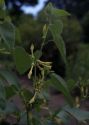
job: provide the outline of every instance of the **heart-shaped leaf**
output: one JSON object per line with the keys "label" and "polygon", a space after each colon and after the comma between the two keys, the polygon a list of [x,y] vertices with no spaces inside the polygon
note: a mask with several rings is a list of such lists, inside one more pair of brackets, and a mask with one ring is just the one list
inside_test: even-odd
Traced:
{"label": "heart-shaped leaf", "polygon": [[16,47],[14,51],[14,57],[15,63],[17,70],[20,74],[23,74],[31,67],[33,60],[31,56],[32,55],[30,55],[26,52],[24,48],[20,47]]}

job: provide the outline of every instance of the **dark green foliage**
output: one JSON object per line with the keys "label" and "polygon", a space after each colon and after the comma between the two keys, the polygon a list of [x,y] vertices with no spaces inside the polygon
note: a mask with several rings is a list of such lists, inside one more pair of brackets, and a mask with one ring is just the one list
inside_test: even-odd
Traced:
{"label": "dark green foliage", "polygon": [[87,43],[89,42],[89,10],[84,16],[82,20],[82,24],[84,32],[84,42]]}
{"label": "dark green foliage", "polygon": [[[16,123],[20,125],[24,124],[31,125],[58,125],[60,121],[65,122],[65,118],[63,119],[62,119],[65,115],[69,116],[69,114],[74,117],[78,119],[76,120],[83,121],[89,119],[89,112],[83,111],[76,108],[73,102],[71,95],[69,91],[69,88],[66,83],[61,77],[54,73],[52,73],[53,71],[51,70],[52,66],[52,62],[41,60],[40,58],[42,54],[42,50],[44,45],[45,45],[46,37],[49,30],[53,40],[57,47],[58,51],[64,62],[66,62],[66,55],[64,42],[62,39],[61,35],[63,28],[63,26],[61,20],[61,16],[68,15],[69,15],[67,12],[54,8],[51,4],[47,6],[46,10],[46,14],[51,14],[49,15],[48,16],[48,21],[43,28],[41,36],[41,44],[40,49],[35,51],[35,47],[32,43],[29,52],[30,50],[29,54],[24,48],[20,47],[16,47],[14,41],[15,43],[15,37],[14,39],[16,29],[15,28],[11,22],[7,23],[5,23],[3,19],[0,24],[0,29],[1,27],[0,35],[3,46],[5,45],[7,46],[5,49],[10,55],[13,59],[13,63],[14,63],[16,67],[16,71],[20,74],[24,74],[25,72],[26,74],[29,69],[28,75],[28,79],[32,80],[33,83],[32,90],[28,90],[30,89],[22,86],[19,82],[19,80],[12,71],[5,69],[5,67],[0,70],[0,119],[4,119],[10,116],[14,116],[16,119]],[[47,95],[46,91],[51,85],[63,93],[66,98],[66,100],[68,105],[67,109],[65,106],[63,109],[64,113],[60,113],[60,111],[57,112],[59,113],[52,113],[49,108],[47,102]],[[21,98],[22,110],[16,105],[15,104],[13,100],[15,95],[17,97]],[[42,108],[47,109],[48,111],[47,117],[43,117],[38,111],[40,111],[41,113]],[[39,70],[39,75],[37,75],[37,67]],[[1,0],[0,1],[0,6],[2,1],[3,5],[5,3]],[[22,29],[25,28],[21,24]],[[80,112],[82,115],[79,116]],[[58,19],[60,16],[60,20]],[[62,117],[59,116],[62,115]],[[51,18],[54,17],[56,18]]]}
{"label": "dark green foliage", "polygon": [[70,67],[68,67],[68,72],[67,73],[69,74],[67,74],[70,79],[71,77],[75,80],[77,81],[79,78],[82,78],[83,80],[88,79],[89,73],[88,68],[89,70],[89,45],[85,44],[80,44],[78,50],[76,57],[73,64],[72,62],[71,64],[71,60],[70,63]]}
{"label": "dark green foliage", "polygon": [[64,27],[62,35],[66,45],[67,53],[68,57],[71,56],[75,56],[78,48],[79,43],[81,43],[82,39],[83,30],[81,26],[81,25],[76,17],[74,17],[71,15],[72,16],[62,18],[63,23]]}

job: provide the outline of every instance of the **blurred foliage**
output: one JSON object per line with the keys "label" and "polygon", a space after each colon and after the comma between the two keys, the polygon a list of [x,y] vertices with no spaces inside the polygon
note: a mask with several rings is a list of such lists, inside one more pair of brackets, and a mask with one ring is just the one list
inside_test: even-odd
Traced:
{"label": "blurred foliage", "polygon": [[39,20],[34,20],[33,18],[28,15],[21,15],[19,20],[17,24],[18,30],[19,34],[20,32],[21,38],[18,39],[16,35],[17,40],[16,38],[17,41],[16,42],[17,46],[19,44],[26,48],[27,50],[28,48],[29,47],[31,43],[35,43],[37,47],[38,45],[39,47],[39,42],[41,41],[42,35],[42,26],[44,26],[37,21]]}
{"label": "blurred foliage", "polygon": [[84,32],[84,36],[85,40],[84,38],[85,41],[83,42],[89,42],[89,10],[85,15],[82,20],[82,24]]}
{"label": "blurred foliage", "polygon": [[77,81],[78,80],[81,78],[83,80],[89,79],[89,45],[87,44],[80,44],[80,47],[79,45],[77,56],[75,60],[71,60],[71,63],[70,61],[69,66],[67,71],[67,75],[68,79],[72,78]]}
{"label": "blurred foliage", "polygon": [[77,18],[73,16],[70,16],[66,18],[63,18],[64,29],[63,32],[63,37],[66,44],[67,54],[68,56],[72,54],[73,56],[75,54],[78,47],[78,45],[81,41],[82,39],[82,35],[83,31],[80,23]]}

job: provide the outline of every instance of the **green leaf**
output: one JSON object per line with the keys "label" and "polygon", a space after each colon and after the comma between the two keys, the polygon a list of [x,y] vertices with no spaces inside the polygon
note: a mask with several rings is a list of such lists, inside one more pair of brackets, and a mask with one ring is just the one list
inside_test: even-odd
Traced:
{"label": "green leaf", "polygon": [[[56,45],[64,61],[65,63],[66,61],[66,51],[64,42],[61,36],[60,35],[62,31],[62,27],[61,23],[57,23],[57,21],[55,24],[51,24],[49,27],[50,30],[52,34],[54,41],[54,42]],[[60,24],[60,25],[59,26],[59,24]]]}
{"label": "green leaf", "polygon": [[18,28],[16,26],[15,31],[15,35],[16,43],[18,43],[18,45],[21,45],[22,42],[20,32]]}
{"label": "green leaf", "polygon": [[0,77],[1,77],[8,82],[9,85],[13,85],[16,86],[17,90],[18,89],[20,85],[19,84],[18,78],[16,76],[13,72],[6,70],[0,70]]}
{"label": "green leaf", "polygon": [[89,112],[87,111],[82,110],[78,108],[74,108],[76,107],[72,108],[68,106],[67,105],[64,109],[65,111],[76,119],[81,122],[89,119]]}
{"label": "green leaf", "polygon": [[58,9],[53,6],[52,3],[49,3],[46,7],[45,9],[46,15],[49,19],[49,21],[55,21],[55,19],[58,20],[61,18],[59,17],[70,16],[70,14],[66,11],[62,9]]}
{"label": "green leaf", "polygon": [[61,16],[59,17],[70,16],[70,14],[66,11],[62,9],[52,8],[52,11],[51,11],[53,15],[56,15],[57,17]]}
{"label": "green leaf", "polygon": [[47,7],[45,8],[50,11],[52,15],[56,15],[57,17],[62,16],[71,16],[69,15],[71,14],[66,11],[62,9],[59,9],[53,6],[52,3],[49,3]]}
{"label": "green leaf", "polygon": [[30,91],[31,90],[29,90],[25,88],[24,89],[23,87],[22,92],[24,96],[25,101],[27,102],[31,99],[33,95]]}
{"label": "green leaf", "polygon": [[46,13],[47,14],[51,14],[52,4],[53,3],[49,3],[46,7],[45,9]]}
{"label": "green leaf", "polygon": [[49,78],[48,83],[52,85],[53,87],[54,85],[54,89],[55,88],[64,94],[64,95],[66,99],[72,107],[73,103],[73,101],[71,95],[70,96],[69,90],[67,86],[67,84],[61,77],[54,73],[53,72],[50,76],[50,80]]}
{"label": "green leaf", "polygon": [[15,95],[17,90],[16,90],[14,85],[9,85],[11,86],[5,86],[6,99],[9,99]]}
{"label": "green leaf", "polygon": [[15,28],[13,24],[11,22],[7,21],[3,21],[0,25],[0,35],[3,40],[4,40],[5,44],[8,48],[9,49],[13,49],[15,42]]}
{"label": "green leaf", "polygon": [[24,49],[20,47],[16,47],[14,51],[14,57],[15,63],[17,70],[20,74],[24,74],[31,66],[33,61],[31,55],[28,54]]}
{"label": "green leaf", "polygon": [[1,99],[5,99],[5,90],[4,85],[2,80],[0,78],[0,99],[3,98]]}
{"label": "green leaf", "polygon": [[61,21],[60,19],[60,21],[56,21],[51,24],[50,25],[49,27],[52,33],[56,33],[54,34],[59,35],[62,33],[63,29],[63,23]]}
{"label": "green leaf", "polygon": [[58,118],[62,120],[63,123],[68,124],[68,123],[70,119],[70,115],[63,110],[61,110],[57,115]]}
{"label": "green leaf", "polygon": [[75,86],[76,85],[76,81],[75,81],[72,79],[68,79],[67,81],[69,90],[72,91],[72,90]]}
{"label": "green leaf", "polygon": [[36,60],[37,60],[42,56],[42,52],[38,50],[34,53],[35,59]]}

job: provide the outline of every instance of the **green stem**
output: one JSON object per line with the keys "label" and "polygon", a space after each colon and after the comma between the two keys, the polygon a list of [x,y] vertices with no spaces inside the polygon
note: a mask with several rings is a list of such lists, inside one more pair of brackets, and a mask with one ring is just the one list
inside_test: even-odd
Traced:
{"label": "green stem", "polygon": [[27,125],[30,125],[29,116],[29,111],[27,103],[25,100],[23,92],[19,91],[21,92],[19,94],[25,106],[27,118]]}
{"label": "green stem", "polygon": [[34,81],[36,84],[36,73],[37,75],[36,69],[36,65],[35,63],[35,67],[34,76]]}
{"label": "green stem", "polygon": [[27,125],[30,125],[29,115],[29,111],[27,107],[26,106],[26,110],[27,118]]}
{"label": "green stem", "polygon": [[47,27],[47,29],[45,37],[43,37],[43,41],[41,47],[41,51],[42,51],[46,38],[48,31],[49,27]]}

